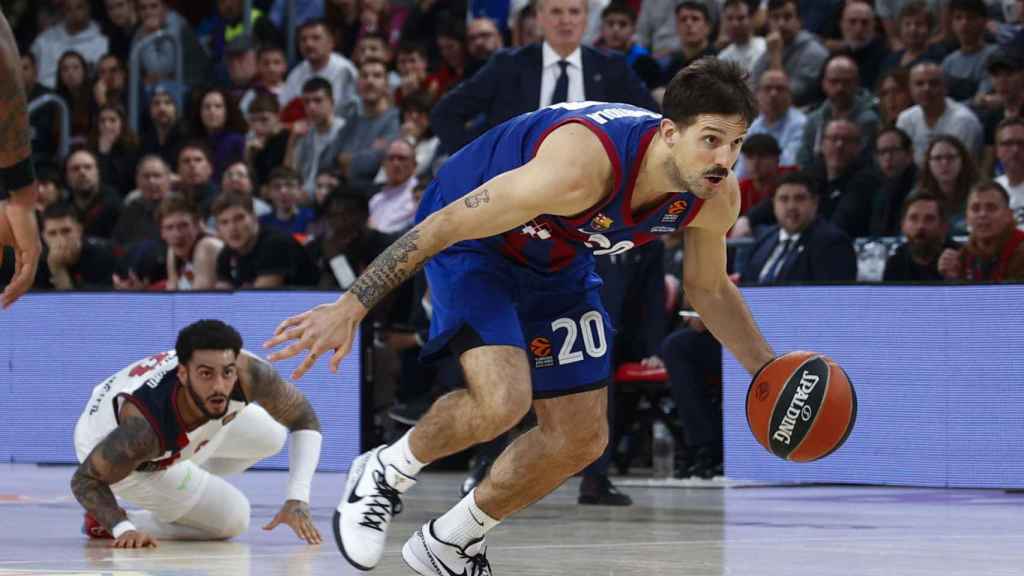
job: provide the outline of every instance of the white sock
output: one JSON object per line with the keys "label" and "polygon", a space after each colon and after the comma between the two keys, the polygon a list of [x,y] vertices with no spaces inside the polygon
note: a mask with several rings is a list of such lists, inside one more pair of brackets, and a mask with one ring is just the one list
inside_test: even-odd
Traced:
{"label": "white sock", "polygon": [[475,501],[475,488],[450,510],[434,522],[434,533],[436,537],[444,542],[464,547],[470,542],[481,538],[500,522],[480,510]]}
{"label": "white sock", "polygon": [[426,464],[419,461],[413,454],[409,444],[409,439],[413,429],[410,429],[397,441],[383,449],[380,454],[380,458],[383,464],[387,465],[391,465],[407,476],[412,477],[416,476]]}

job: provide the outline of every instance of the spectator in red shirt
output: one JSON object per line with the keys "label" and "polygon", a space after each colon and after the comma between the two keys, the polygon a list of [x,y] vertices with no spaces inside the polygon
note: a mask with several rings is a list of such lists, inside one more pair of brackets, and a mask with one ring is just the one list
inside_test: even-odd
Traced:
{"label": "spectator in red shirt", "polygon": [[773,196],[780,176],[797,168],[794,166],[780,167],[781,148],[774,137],[766,133],[752,134],[745,140],[741,152],[747,167],[747,176],[739,182],[741,202],[740,217],[731,233],[731,237],[750,236],[752,232],[749,220],[743,216],[752,207]]}

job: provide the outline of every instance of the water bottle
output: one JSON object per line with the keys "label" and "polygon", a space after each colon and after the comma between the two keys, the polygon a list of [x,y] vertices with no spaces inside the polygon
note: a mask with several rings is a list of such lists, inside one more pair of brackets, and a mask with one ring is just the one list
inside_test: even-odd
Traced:
{"label": "water bottle", "polygon": [[653,471],[653,477],[659,479],[670,478],[673,476],[674,458],[675,449],[673,436],[664,422],[659,420],[654,422],[653,427],[653,440],[652,449]]}

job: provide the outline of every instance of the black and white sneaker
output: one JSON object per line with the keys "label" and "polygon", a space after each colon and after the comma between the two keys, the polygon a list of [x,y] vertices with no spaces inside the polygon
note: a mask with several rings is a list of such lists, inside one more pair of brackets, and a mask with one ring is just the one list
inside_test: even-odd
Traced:
{"label": "black and white sneaker", "polygon": [[384,466],[379,456],[384,444],[356,458],[351,467],[343,497],[334,514],[333,527],[336,543],[341,553],[350,564],[360,570],[367,571],[373,569],[379,561],[384,549],[387,531],[393,516],[402,511],[401,494],[413,486],[417,480],[403,474],[393,466]]}
{"label": "black and white sneaker", "polygon": [[430,521],[418,530],[404,545],[402,551],[403,558],[409,567],[422,576],[493,576],[487,557],[485,537],[472,541],[462,548],[439,540],[435,535],[433,529],[434,521]]}

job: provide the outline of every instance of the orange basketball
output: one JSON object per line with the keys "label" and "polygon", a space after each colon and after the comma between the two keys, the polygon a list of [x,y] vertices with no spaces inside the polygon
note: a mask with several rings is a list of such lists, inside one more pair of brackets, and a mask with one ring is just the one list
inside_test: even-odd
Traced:
{"label": "orange basketball", "polygon": [[746,410],[748,423],[756,440],[775,456],[797,462],[809,462],[825,457],[839,448],[845,441],[854,427],[857,409],[856,394],[847,374],[836,362],[824,355],[808,351],[794,351],[779,357],[762,367],[754,377],[747,393]]}

